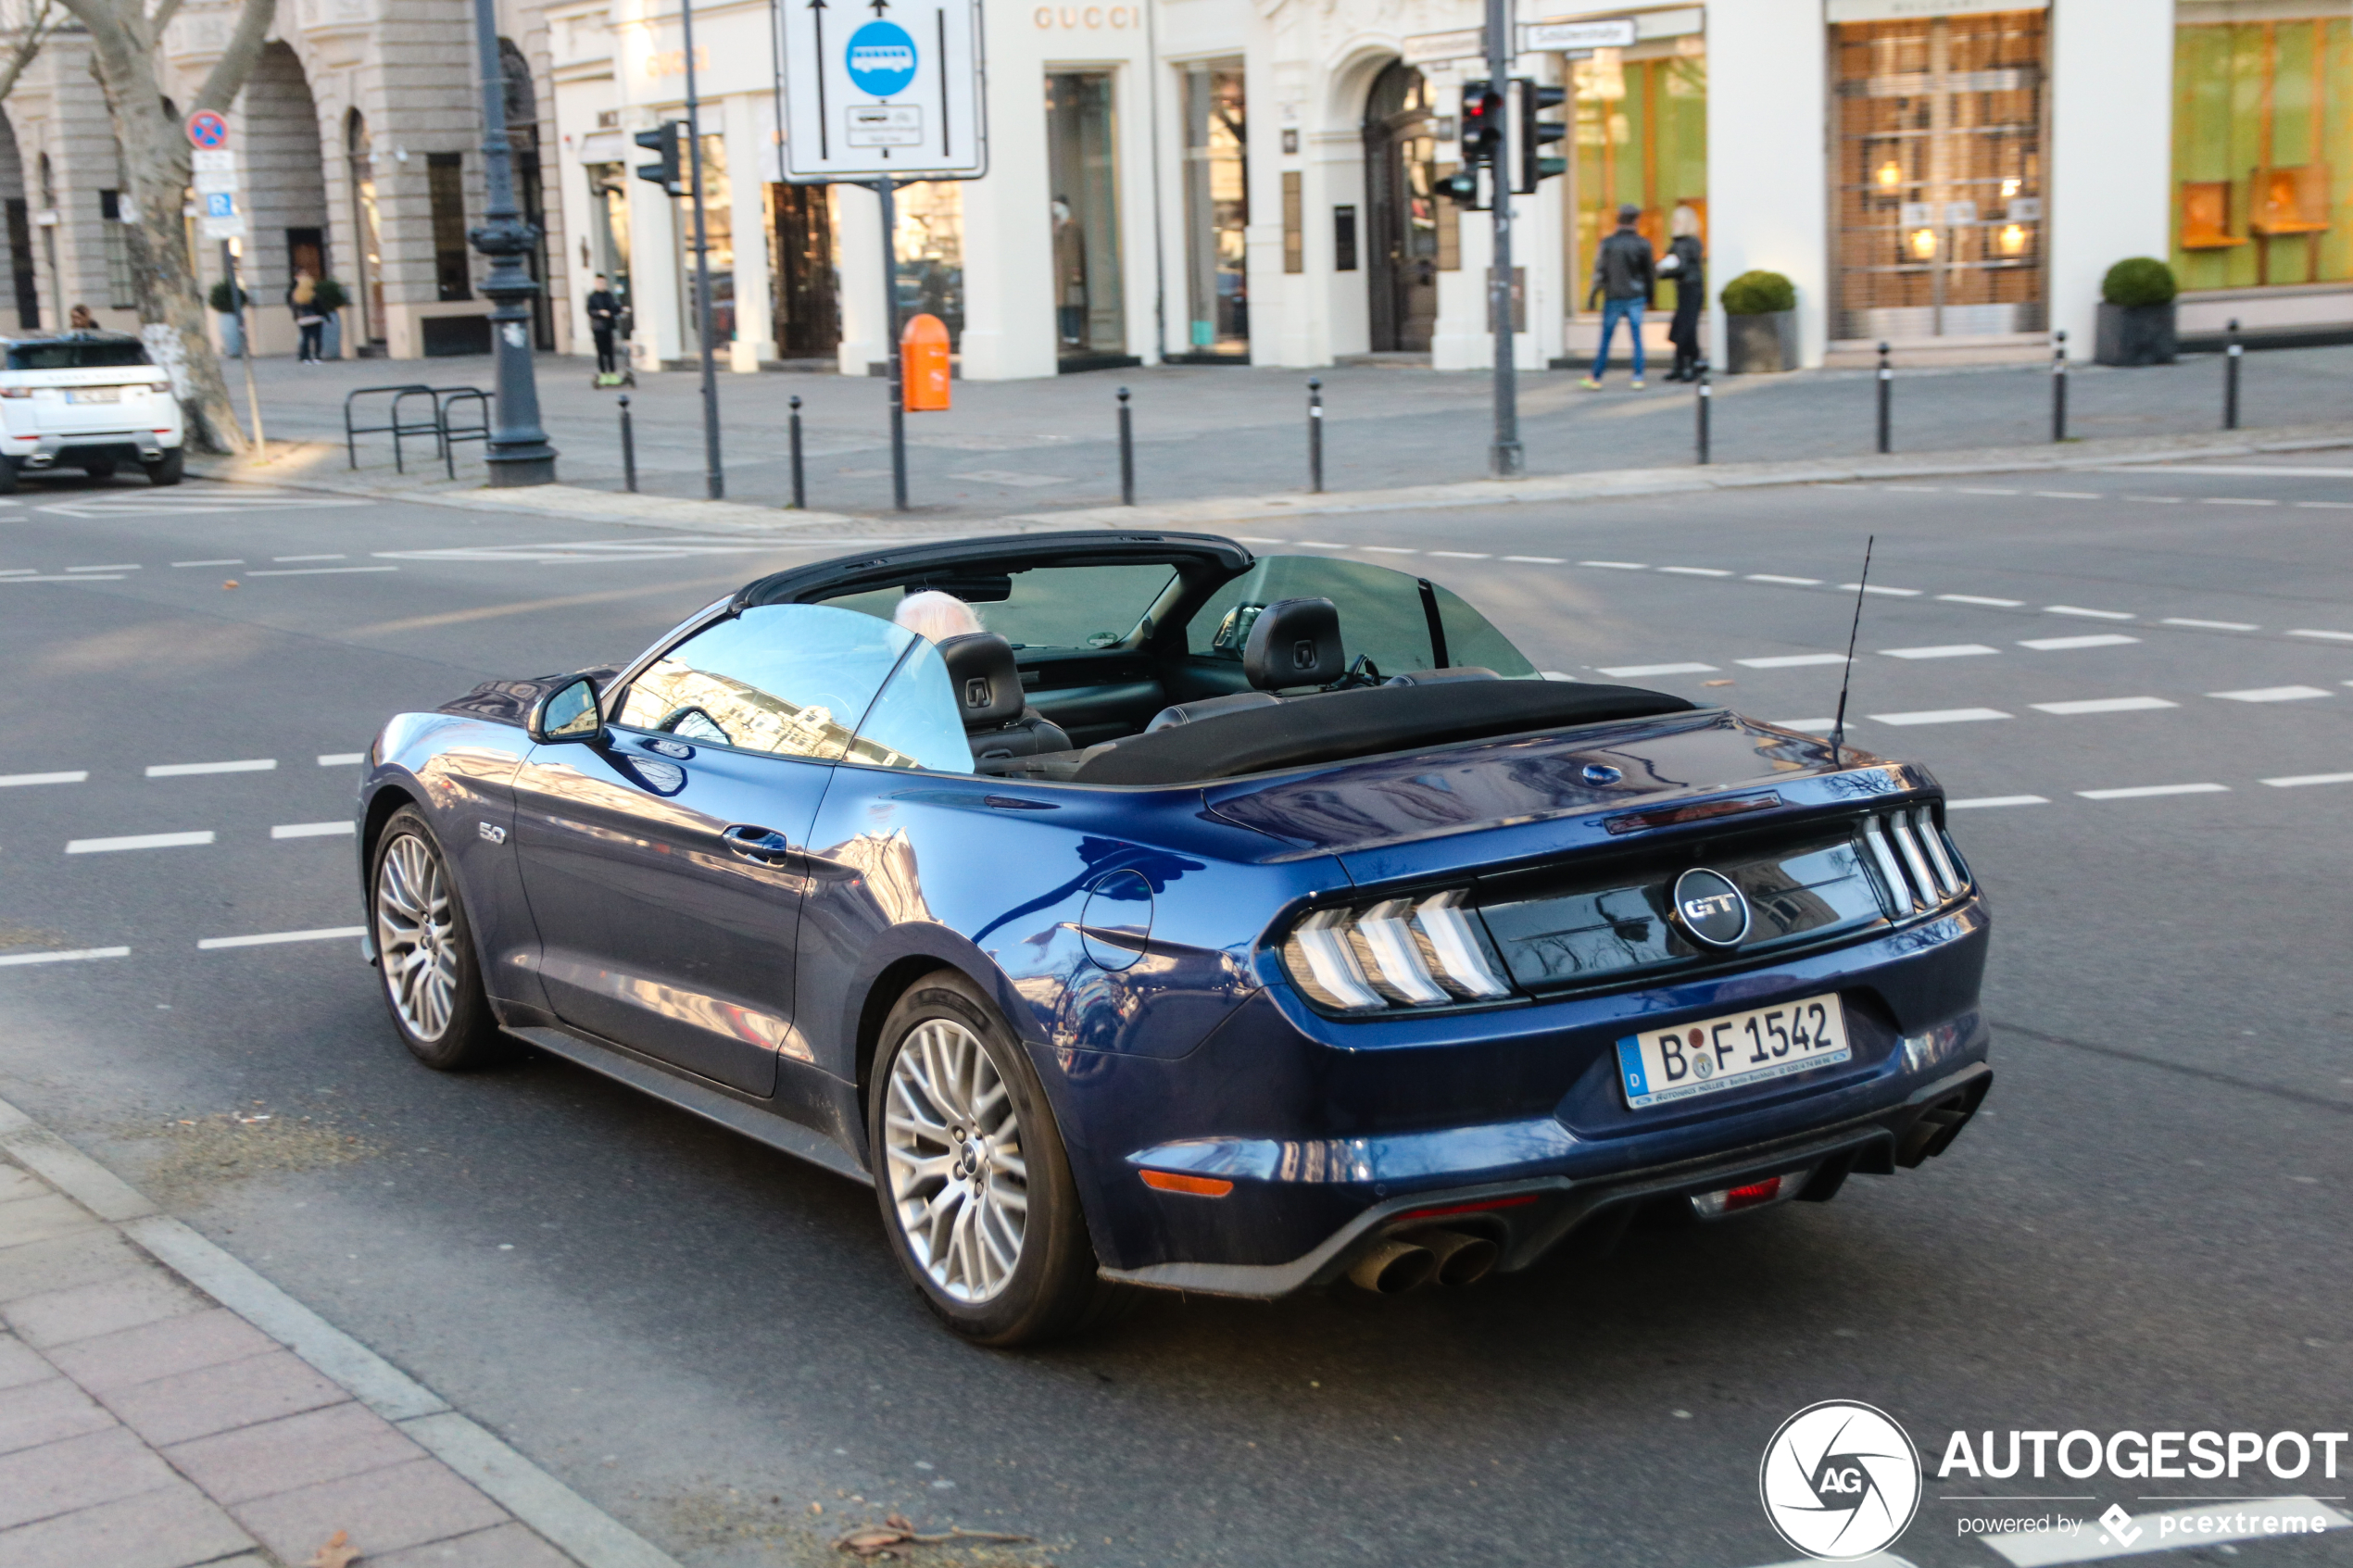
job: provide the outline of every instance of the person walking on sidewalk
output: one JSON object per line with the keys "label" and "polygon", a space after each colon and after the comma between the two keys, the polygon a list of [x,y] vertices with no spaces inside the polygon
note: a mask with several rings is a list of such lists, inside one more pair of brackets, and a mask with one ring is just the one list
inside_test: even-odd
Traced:
{"label": "person walking on sidewalk", "polygon": [[1650,244],[1635,230],[1641,209],[1629,203],[1618,207],[1618,228],[1603,242],[1596,254],[1586,308],[1592,308],[1596,295],[1602,300],[1603,319],[1600,342],[1591,373],[1581,383],[1586,390],[1600,390],[1611,343],[1618,321],[1628,321],[1632,340],[1632,387],[1638,391],[1644,386],[1645,350],[1642,333],[1643,311],[1655,291],[1655,263]]}
{"label": "person walking on sidewalk", "polygon": [[324,317],[316,303],[317,280],[308,269],[296,269],[286,295],[286,301],[298,330],[298,364],[314,365],[321,362]]}
{"label": "person walking on sidewalk", "polygon": [[1672,239],[1667,255],[1658,262],[1657,274],[1677,283],[1677,303],[1667,335],[1674,347],[1674,365],[1667,380],[1677,382],[1695,381],[1699,351],[1699,320],[1705,299],[1704,256],[1697,214],[1689,205],[1677,205],[1671,220]]}
{"label": "person walking on sidewalk", "polygon": [[620,307],[605,274],[595,275],[593,290],[585,301],[585,310],[591,328],[598,375],[617,373],[615,341]]}

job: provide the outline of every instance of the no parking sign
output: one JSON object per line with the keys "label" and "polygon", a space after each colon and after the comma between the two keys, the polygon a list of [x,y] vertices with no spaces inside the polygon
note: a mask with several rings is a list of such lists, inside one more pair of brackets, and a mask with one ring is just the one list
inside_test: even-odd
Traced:
{"label": "no parking sign", "polygon": [[195,112],[186,120],[186,132],[192,144],[198,149],[209,150],[226,147],[229,137],[229,128],[224,117],[218,111],[207,109]]}

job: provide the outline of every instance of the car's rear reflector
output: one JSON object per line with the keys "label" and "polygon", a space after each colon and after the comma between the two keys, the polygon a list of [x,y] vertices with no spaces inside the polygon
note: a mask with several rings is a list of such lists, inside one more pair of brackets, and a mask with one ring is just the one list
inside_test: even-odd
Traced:
{"label": "car's rear reflector", "polygon": [[1809,1173],[1800,1172],[1767,1177],[1755,1182],[1692,1196],[1690,1200],[1694,1213],[1704,1219],[1714,1219],[1746,1210],[1771,1205],[1794,1197]]}
{"label": "car's rear reflector", "polygon": [[1234,1183],[1229,1180],[1149,1170],[1139,1173],[1145,1185],[1158,1190],[1210,1198],[1223,1198],[1233,1190]]}
{"label": "car's rear reflector", "polygon": [[1496,1198],[1428,1207],[1408,1210],[1393,1218],[1400,1221],[1424,1220],[1521,1207],[1535,1203],[1539,1194],[1521,1194]]}

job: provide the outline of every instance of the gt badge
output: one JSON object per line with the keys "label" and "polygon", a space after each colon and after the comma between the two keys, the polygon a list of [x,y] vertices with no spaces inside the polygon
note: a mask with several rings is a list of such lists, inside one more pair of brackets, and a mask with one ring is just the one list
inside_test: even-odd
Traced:
{"label": "gt badge", "polygon": [[1740,889],[1721,873],[1704,868],[1692,868],[1681,874],[1673,885],[1671,919],[1682,933],[1702,947],[1720,950],[1734,947],[1747,936],[1751,923],[1751,908]]}

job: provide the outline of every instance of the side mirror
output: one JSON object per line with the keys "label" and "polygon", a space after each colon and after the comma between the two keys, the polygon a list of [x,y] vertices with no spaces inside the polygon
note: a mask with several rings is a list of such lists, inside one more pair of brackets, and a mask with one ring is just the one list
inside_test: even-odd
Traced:
{"label": "side mirror", "polygon": [[605,731],[594,682],[582,676],[544,697],[534,709],[527,728],[535,743],[591,742],[602,738]]}

